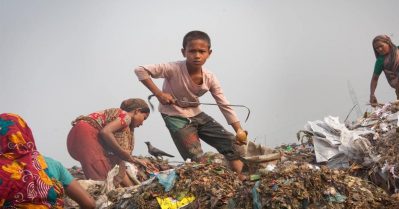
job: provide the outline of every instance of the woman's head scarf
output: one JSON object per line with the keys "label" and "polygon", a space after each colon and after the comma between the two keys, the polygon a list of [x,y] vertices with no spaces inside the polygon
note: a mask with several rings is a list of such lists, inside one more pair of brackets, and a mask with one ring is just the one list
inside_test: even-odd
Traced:
{"label": "woman's head scarf", "polygon": [[376,58],[380,56],[374,47],[374,44],[377,42],[381,42],[385,43],[389,45],[390,49],[389,53],[385,56],[384,61],[384,68],[393,71],[399,66],[399,64],[397,60],[397,47],[391,40],[388,35],[379,35],[374,38],[372,43],[374,52],[376,57]]}
{"label": "woman's head scarf", "polygon": [[49,177],[46,172],[47,165],[42,155],[37,151],[34,139],[31,130],[25,121],[19,115],[8,113],[4,113],[0,115],[0,208],[62,208],[63,204],[62,199],[63,189],[59,182]]}
{"label": "woman's head scarf", "polygon": [[120,106],[121,109],[127,112],[129,112],[133,110],[138,109],[142,112],[146,113],[150,113],[150,110],[148,105],[143,99],[137,98],[130,98],[123,101],[122,102]]}

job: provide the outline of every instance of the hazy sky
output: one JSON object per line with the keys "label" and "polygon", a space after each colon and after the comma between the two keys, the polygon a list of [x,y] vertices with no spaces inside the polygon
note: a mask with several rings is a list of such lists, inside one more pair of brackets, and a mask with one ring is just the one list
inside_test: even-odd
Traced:
{"label": "hazy sky", "polygon": [[[66,138],[71,126],[70,122],[77,116],[106,108],[117,107],[123,99],[133,97],[147,98],[150,93],[137,79],[132,69],[138,65],[169,62],[183,59],[180,50],[183,36],[190,30],[202,30],[208,33],[212,40],[213,53],[205,66],[217,75],[228,99],[233,104],[247,105],[251,110],[251,115],[247,123],[243,122],[246,115],[246,109],[235,108],[243,126],[250,132],[249,137],[272,147],[285,143],[296,142],[296,134],[309,121],[321,119],[328,115],[337,116],[343,121],[353,105],[348,86],[349,82],[363,111],[368,110],[369,84],[375,60],[371,42],[377,34],[391,34],[393,42],[399,44],[399,0],[271,0],[217,0],[187,1],[167,0],[134,1],[30,0],[0,0],[0,73],[1,77],[0,100],[0,112],[12,112],[20,114],[29,124],[35,137],[38,148],[43,154],[56,158],[67,166],[80,165],[69,156],[66,147]],[[173,160],[181,159],[158,111],[154,111],[142,127],[135,130],[136,144],[133,155],[148,155],[144,141],[149,140],[158,147],[176,156]],[[395,95],[382,74],[376,94],[381,103],[395,100]],[[203,106],[203,110],[231,130],[218,108]],[[201,102],[215,102],[209,94],[201,98]],[[204,151],[216,150],[204,144]],[[155,81],[161,88],[161,80]],[[152,103],[158,104],[155,98]]]}

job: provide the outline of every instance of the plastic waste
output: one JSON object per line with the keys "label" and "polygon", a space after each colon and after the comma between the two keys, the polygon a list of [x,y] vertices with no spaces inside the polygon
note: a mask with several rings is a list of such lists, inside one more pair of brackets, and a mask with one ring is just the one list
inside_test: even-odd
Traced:
{"label": "plastic waste", "polygon": [[170,197],[166,197],[164,198],[158,197],[156,198],[159,205],[160,205],[161,209],[178,209],[183,207],[189,204],[195,200],[195,198],[193,195],[189,195],[185,197],[184,196],[181,200],[177,200],[175,199]]}
{"label": "plastic waste", "polygon": [[171,170],[163,171],[155,175],[159,182],[165,189],[166,192],[170,191],[173,187],[176,177],[176,171],[173,169],[169,169]]}

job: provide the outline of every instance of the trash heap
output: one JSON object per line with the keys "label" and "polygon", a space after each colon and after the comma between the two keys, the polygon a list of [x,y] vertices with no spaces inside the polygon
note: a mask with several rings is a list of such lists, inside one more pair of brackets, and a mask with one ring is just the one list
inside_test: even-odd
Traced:
{"label": "trash heap", "polygon": [[234,173],[224,166],[220,164],[207,164],[187,163],[172,170],[162,172],[151,178],[150,182],[146,182],[140,187],[135,190],[130,191],[130,197],[126,198],[121,198],[112,205],[106,208],[135,208],[139,209],[152,208],[166,208],[174,203],[183,205],[189,205],[193,208],[198,208],[199,205],[202,208],[219,208],[227,204],[229,200],[235,196],[238,188],[243,184]]}
{"label": "trash heap", "polygon": [[369,182],[360,178],[349,175],[346,171],[329,169],[326,165],[321,167],[306,163],[302,163],[290,161],[281,163],[271,172],[262,174],[256,190],[259,194],[258,205],[263,206],[258,208],[351,208],[397,208],[399,205],[394,201],[390,197],[384,190],[375,186]]}
{"label": "trash heap", "polygon": [[315,155],[316,163],[328,165],[330,168],[347,169],[351,175],[357,176],[370,181],[382,188],[389,194],[394,194],[399,192],[399,166],[398,156],[399,146],[398,123],[399,111],[399,101],[385,104],[378,107],[372,112],[366,112],[364,116],[351,123],[344,124],[339,122],[338,119],[330,116],[321,121],[316,121],[308,122],[305,126],[305,130],[298,132],[298,139],[308,138],[307,144],[313,145]]}
{"label": "trash heap", "polygon": [[97,200],[98,208],[116,209],[121,208],[131,208],[135,209],[148,208],[159,208],[163,209],[174,208],[223,208],[227,209],[296,208],[399,208],[399,160],[399,148],[398,119],[399,101],[383,105],[354,122],[348,123],[341,123],[337,117],[327,116],[324,120],[310,121],[305,125],[304,130],[298,131],[297,138],[299,142],[287,145],[282,145],[273,149],[258,145],[251,142],[246,146],[246,156],[241,159],[245,162],[244,172],[248,177],[248,181],[240,181],[237,175],[228,168],[227,163],[220,154],[208,152],[204,154],[204,159],[201,163],[183,162],[175,166],[170,166],[167,161],[158,161],[150,157],[142,157],[156,166],[160,172],[149,174],[140,169],[137,176],[141,184],[132,187],[104,189],[108,183],[88,182],[85,187]]}
{"label": "trash heap", "polygon": [[85,179],[85,176],[83,172],[82,168],[78,167],[79,166],[74,166],[70,168],[68,168],[68,170],[71,174],[71,175],[77,179]]}
{"label": "trash heap", "polygon": [[[186,163],[173,169],[161,172],[151,177],[140,185],[129,188],[117,188],[104,192],[104,185],[97,182],[92,183],[87,190],[96,198],[97,202],[103,202],[97,207],[106,209],[129,208],[139,209],[150,208],[179,208],[185,206],[184,208],[215,208],[238,209],[267,208],[398,208],[399,204],[382,189],[363,179],[349,175],[347,171],[335,169],[330,169],[326,166],[317,166],[304,162],[298,162],[286,160],[272,165],[250,176],[259,175],[254,181],[240,181],[235,173],[223,165],[218,163],[201,164],[193,163]],[[107,198],[104,202],[104,193]]]}

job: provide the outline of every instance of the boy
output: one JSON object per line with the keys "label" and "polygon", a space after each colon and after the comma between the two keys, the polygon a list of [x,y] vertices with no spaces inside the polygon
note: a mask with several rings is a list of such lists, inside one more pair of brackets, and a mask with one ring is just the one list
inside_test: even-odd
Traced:
{"label": "boy", "polygon": [[[184,36],[183,43],[183,47],[181,51],[186,60],[161,64],[141,66],[135,69],[135,73],[140,81],[156,96],[160,103],[159,110],[179,152],[184,159],[190,158],[194,161],[201,161],[201,157],[203,153],[199,139],[200,138],[223,154],[230,164],[232,170],[240,174],[240,179],[245,179],[241,174],[243,164],[240,160],[240,155],[234,141],[234,135],[225,129],[211,117],[200,110],[198,102],[198,98],[209,91],[217,103],[224,105],[219,107],[226,120],[233,128],[238,133],[244,131],[242,128],[234,110],[230,107],[225,105],[229,103],[224,95],[219,82],[213,73],[202,67],[212,53],[210,37],[202,31],[191,31]],[[155,85],[151,78],[164,78],[162,91]]]}

